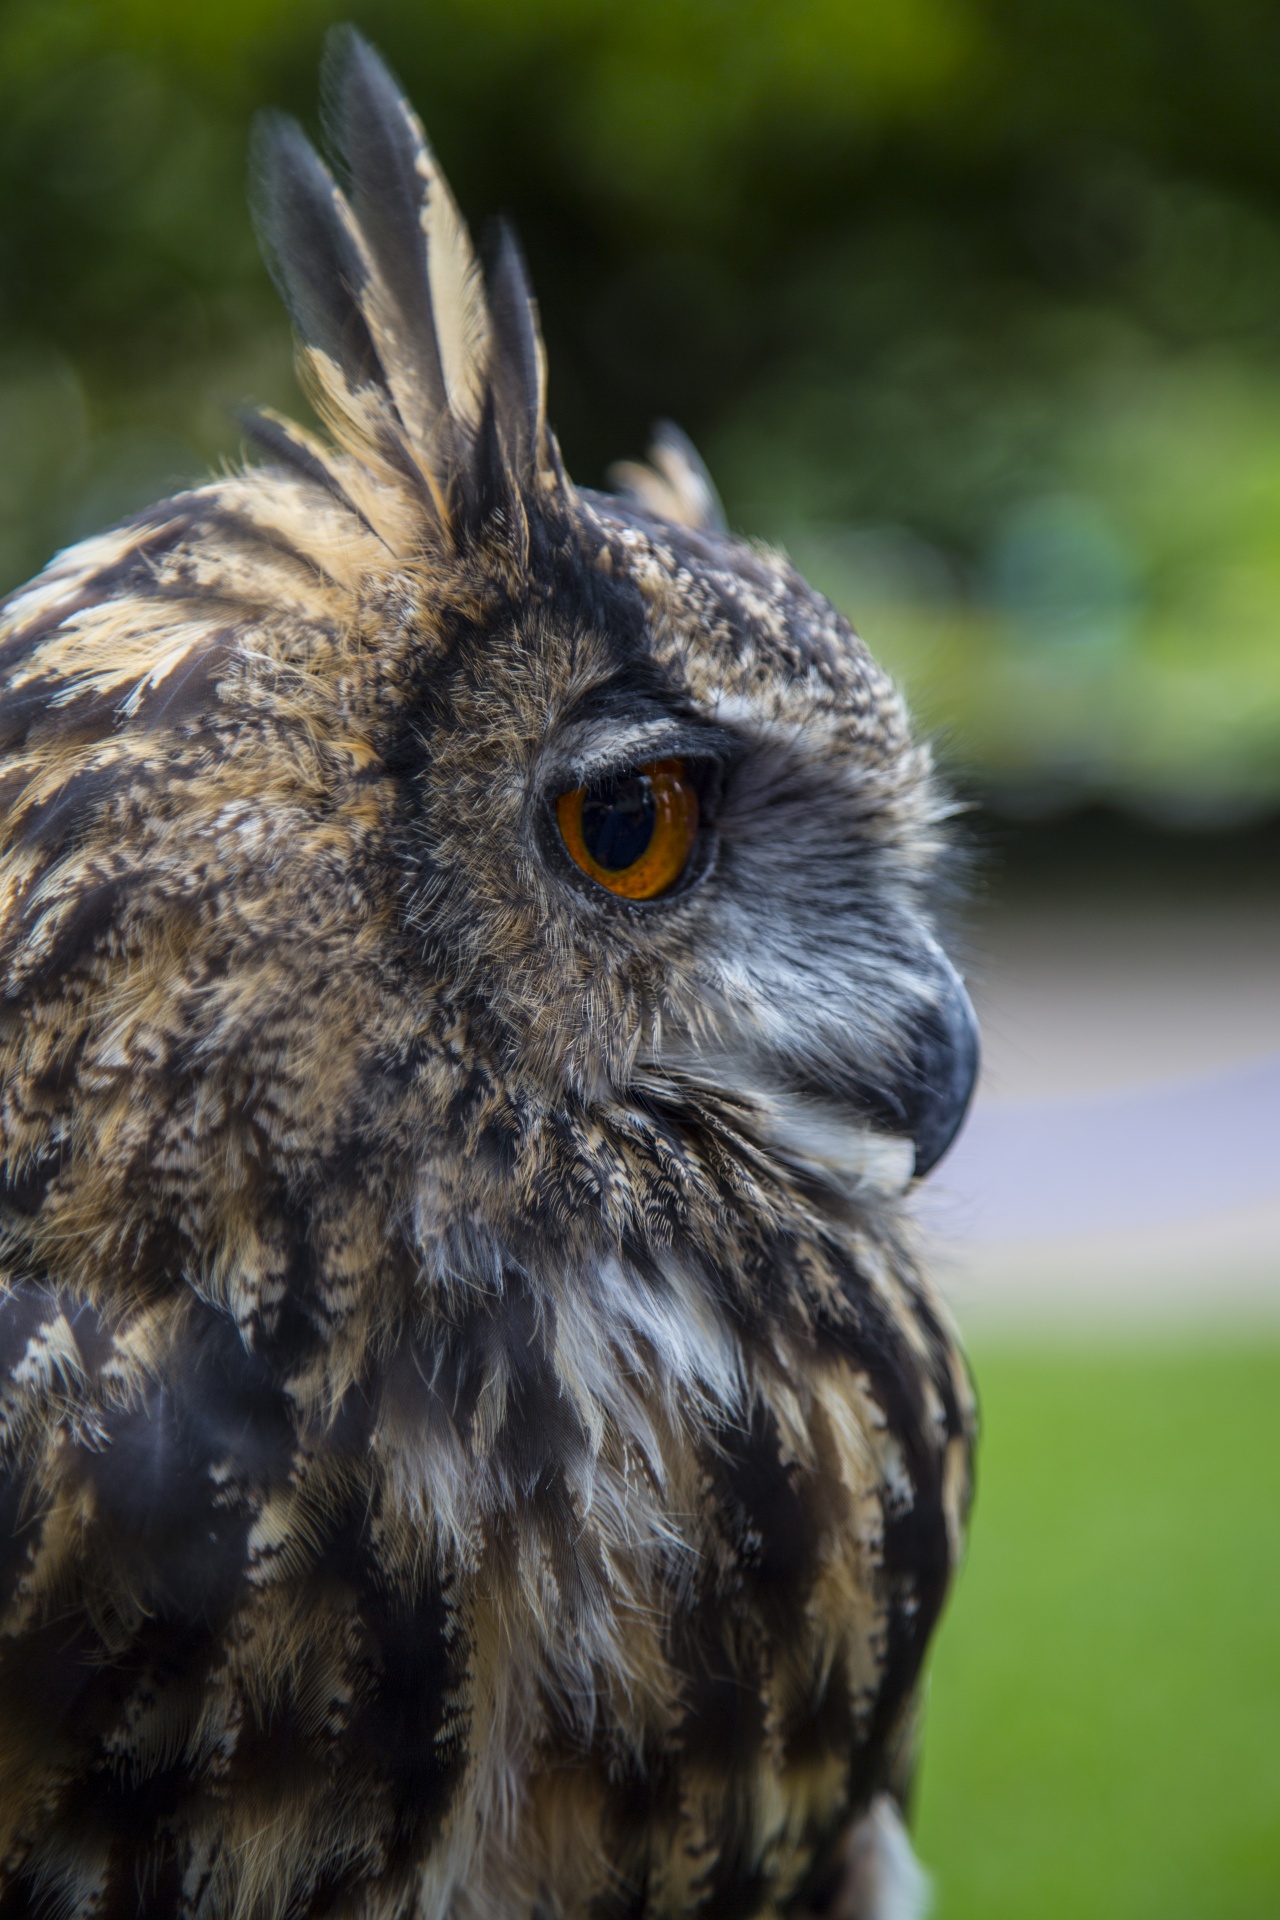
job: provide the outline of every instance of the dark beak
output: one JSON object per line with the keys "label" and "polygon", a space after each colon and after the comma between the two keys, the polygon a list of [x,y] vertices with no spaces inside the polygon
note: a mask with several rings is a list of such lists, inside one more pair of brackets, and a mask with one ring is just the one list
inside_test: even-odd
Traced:
{"label": "dark beak", "polygon": [[915,1144],[915,1178],[926,1176],[944,1156],[962,1126],[973,1092],[979,1064],[979,1032],[974,1010],[962,980],[944,954],[935,949],[936,988],[929,1002],[923,1009],[912,1037],[906,1070],[892,1087],[875,1087],[868,1096],[872,1117],[889,1131],[910,1136]]}

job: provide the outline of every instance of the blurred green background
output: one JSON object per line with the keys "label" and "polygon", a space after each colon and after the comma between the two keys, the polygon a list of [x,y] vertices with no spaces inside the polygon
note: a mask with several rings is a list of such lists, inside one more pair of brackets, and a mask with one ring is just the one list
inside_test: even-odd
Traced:
{"label": "blurred green background", "polygon": [[6,0],[0,27],[0,584],[16,583],[63,544],[237,449],[236,404],[293,400],[286,331],[254,246],[243,197],[247,124],[260,104],[286,104],[314,127],[318,49],[329,20],[352,16],[379,42],[418,102],[466,210],[514,215],[529,254],[550,340],[554,415],[575,474],[599,483],[610,460],[642,450],[653,417],[673,414],[705,448],[735,524],[787,544],[899,670],[963,779],[1004,807],[1026,811],[1091,798],[1178,820],[1227,821],[1275,805],[1280,788],[1280,10],[1257,0],[655,0],[639,7],[596,0],[231,0],[177,7],[168,0]]}
{"label": "blurred green background", "polygon": [[[1273,894],[1279,837],[1267,826],[1188,849],[1169,829],[1263,822],[1280,808],[1280,10],[1259,0],[410,0],[339,6],[327,0],[5,0],[0,6],[0,589],[16,584],[61,546],[240,452],[235,409],[247,400],[299,409],[283,315],[258,258],[244,202],[247,126],[260,105],[285,105],[316,130],[316,69],[325,26],[351,17],[379,44],[413,94],[468,216],[512,215],[526,246],[549,340],[553,416],[575,476],[600,485],[612,459],[642,453],[654,418],[674,416],[704,449],[735,526],[784,543],[897,671],[963,787],[989,806],[981,837],[1001,843],[1008,891],[1026,874],[1056,898],[1172,870],[1203,912],[1194,874],[1240,863]],[[1280,1910],[1280,1528],[1280,1345],[1228,1328],[1209,1358],[1186,1342],[985,1345],[978,1354],[987,1426],[972,1559],[937,1654],[919,1831],[947,1920],[1271,1920]],[[999,819],[1084,809],[1088,831],[1007,829]],[[1163,824],[1163,839],[1116,822],[1119,812]]]}
{"label": "blurred green background", "polygon": [[1275,1598],[1280,1585],[1280,1347],[1272,1339],[1242,1347],[1219,1333],[1195,1344],[1076,1335],[1053,1351],[1040,1342],[983,1339],[974,1354],[986,1417],[972,1555],[936,1648],[917,1812],[917,1843],[936,1880],[936,1920],[1273,1920],[1280,1908],[1280,1645]]}

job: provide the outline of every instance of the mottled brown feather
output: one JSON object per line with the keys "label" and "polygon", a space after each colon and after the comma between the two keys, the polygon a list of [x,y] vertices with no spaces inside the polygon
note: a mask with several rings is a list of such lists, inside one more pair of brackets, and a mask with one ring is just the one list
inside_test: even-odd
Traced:
{"label": "mottled brown feather", "polygon": [[[660,465],[687,512],[573,489],[545,424],[541,342],[514,248],[501,252],[486,309],[457,211],[374,55],[348,39],[336,125],[360,124],[341,194],[290,132],[267,133],[265,228],[333,447],[280,422],[265,429],[268,463],[177,497],[62,555],[7,603],[0,632],[0,1519],[0,1914],[225,1916],[783,1915],[831,1890],[850,1828],[883,1791],[906,1792],[913,1690],[963,1536],[974,1407],[953,1334],[913,1255],[901,1155],[857,1090],[894,1080],[939,989],[929,907],[945,813],[896,693],[844,621],[780,557],[719,532],[670,441]],[[555,841],[551,801],[595,768],[663,749],[716,765],[700,867],[683,891],[638,907],[591,887]]]}

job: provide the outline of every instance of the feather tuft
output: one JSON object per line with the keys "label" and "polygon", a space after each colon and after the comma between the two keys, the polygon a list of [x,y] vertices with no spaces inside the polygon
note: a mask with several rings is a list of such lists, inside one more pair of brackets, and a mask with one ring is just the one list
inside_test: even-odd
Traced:
{"label": "feather tuft", "polygon": [[343,218],[341,198],[330,175],[296,121],[282,114],[262,114],[255,125],[251,158],[251,207],[264,257],[301,341],[332,360],[352,389],[383,383],[383,371],[359,300],[365,270],[358,249]]}
{"label": "feather tuft", "polygon": [[324,448],[295,423],[270,408],[246,409],[240,417],[246,436],[271,458],[327,492],[378,537],[377,530],[343,485],[326,457]]}
{"label": "feather tuft", "polygon": [[708,471],[692,442],[675,423],[664,421],[657,424],[647,463],[625,461],[613,464],[608,477],[615,491],[651,515],[697,530],[720,533],[727,532],[727,520],[716,489]]}
{"label": "feather tuft", "polygon": [[352,29],[340,29],[328,40],[324,73],[325,118],[332,143],[343,163],[346,191],[344,211],[366,269],[361,305],[378,351],[398,416],[420,462],[429,470],[452,465],[457,449],[433,315],[426,242],[420,218],[422,186],[417,164],[423,143],[414,118],[384,64]]}
{"label": "feather tuft", "polygon": [[489,295],[494,341],[492,382],[498,423],[511,465],[522,479],[531,475],[540,455],[545,417],[545,361],[535,303],[528,282],[518,244],[510,227],[502,222],[490,279]]}
{"label": "feather tuft", "polygon": [[[336,181],[294,121],[270,115],[259,124],[255,153],[256,217],[263,248],[298,333],[303,382],[338,441],[384,479],[398,474],[418,486],[442,532],[456,536],[455,507],[464,502],[468,521],[503,492],[527,495],[568,485],[545,419],[545,362],[534,304],[514,237],[503,228],[487,289],[467,230],[416,117],[382,60],[353,28],[339,28],[328,37],[325,62],[324,125],[336,162]],[[282,447],[278,424],[267,430],[273,452],[333,491],[330,480],[309,470],[314,448]]]}

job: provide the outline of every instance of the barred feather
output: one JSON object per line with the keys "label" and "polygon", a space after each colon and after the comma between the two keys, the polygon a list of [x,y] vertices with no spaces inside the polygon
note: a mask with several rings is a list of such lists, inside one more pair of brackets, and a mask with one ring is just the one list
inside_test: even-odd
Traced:
{"label": "barred feather", "polygon": [[[694,456],[670,437],[644,510],[569,486],[547,424],[537,322],[513,241],[504,241],[487,288],[415,121],[368,47],[345,35],[328,81],[342,191],[288,122],[261,135],[258,216],[334,446],[268,414],[253,428],[268,463],[179,496],[60,556],[3,609],[0,658],[0,1910],[84,1916],[666,1916],[840,1911],[885,1920],[856,1889],[910,1883],[885,1795],[906,1794],[919,1667],[962,1545],[974,1406],[954,1336],[910,1249],[908,1130],[953,986],[929,918],[943,809],[898,697],[846,623],[781,560],[718,533]],[[624,903],[583,882],[555,836],[555,797],[601,770],[671,755],[706,764],[703,867],[670,899]]]}

